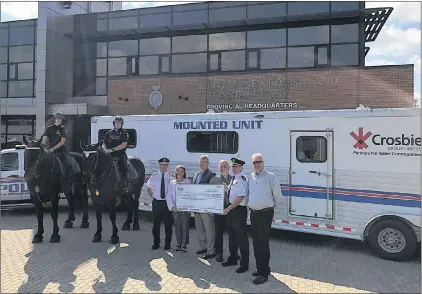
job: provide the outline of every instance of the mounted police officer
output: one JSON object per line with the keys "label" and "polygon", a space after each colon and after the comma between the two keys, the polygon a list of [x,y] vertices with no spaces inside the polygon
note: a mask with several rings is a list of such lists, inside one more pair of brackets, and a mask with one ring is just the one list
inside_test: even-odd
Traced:
{"label": "mounted police officer", "polygon": [[[73,168],[71,163],[71,159],[66,147],[65,143],[67,138],[67,131],[66,127],[62,124],[65,119],[63,112],[58,112],[54,114],[54,124],[47,127],[42,138],[42,141],[41,145],[45,148],[47,148],[48,152],[52,153],[59,157],[68,172],[66,173],[68,177],[64,180],[70,180],[70,183],[73,183]],[[48,140],[48,147],[47,144],[47,138]]]}
{"label": "mounted police officer", "polygon": [[116,116],[113,122],[114,128],[106,133],[102,143],[102,147],[106,153],[110,153],[112,157],[117,158],[121,176],[120,177],[124,192],[128,193],[130,183],[129,182],[129,170],[127,164],[128,159],[126,154],[126,150],[128,142],[128,135],[127,131],[123,127],[123,118],[120,116]]}

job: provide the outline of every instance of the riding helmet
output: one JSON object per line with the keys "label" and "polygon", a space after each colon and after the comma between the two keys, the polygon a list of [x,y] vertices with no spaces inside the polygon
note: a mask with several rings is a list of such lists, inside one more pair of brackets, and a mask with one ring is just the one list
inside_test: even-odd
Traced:
{"label": "riding helmet", "polygon": [[115,125],[115,121],[120,121],[122,124],[123,127],[123,122],[124,122],[123,118],[120,116],[116,116],[114,119],[113,123],[113,127]]}
{"label": "riding helmet", "polygon": [[64,116],[63,112],[57,112],[54,114],[54,118],[58,118],[64,120],[65,120],[65,116]]}

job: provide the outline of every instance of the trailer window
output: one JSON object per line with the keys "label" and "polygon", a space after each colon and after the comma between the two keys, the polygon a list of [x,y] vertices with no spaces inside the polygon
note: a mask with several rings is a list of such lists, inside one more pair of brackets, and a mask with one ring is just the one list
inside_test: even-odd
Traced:
{"label": "trailer window", "polygon": [[[137,134],[135,129],[125,129],[128,133],[129,138],[127,148],[135,148],[137,144]],[[102,143],[103,138],[104,140],[105,135],[109,130],[110,129],[100,129],[98,133],[98,142]]]}
{"label": "trailer window", "polygon": [[230,131],[203,132],[197,131],[193,131],[187,133],[187,151],[191,153],[213,153],[234,154],[238,152],[239,138],[238,133]]}
{"label": "trailer window", "polygon": [[296,141],[296,157],[299,162],[310,163],[323,163],[327,161],[327,138],[320,136],[299,136]]}
{"label": "trailer window", "polygon": [[1,157],[1,171],[15,171],[19,169],[19,164],[18,153],[14,152],[10,153],[2,154]]}

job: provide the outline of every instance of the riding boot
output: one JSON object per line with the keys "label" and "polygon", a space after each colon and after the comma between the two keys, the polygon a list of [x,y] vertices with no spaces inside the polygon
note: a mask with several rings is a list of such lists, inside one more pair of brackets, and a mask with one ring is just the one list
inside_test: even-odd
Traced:
{"label": "riding boot", "polygon": [[128,193],[129,192],[130,184],[129,176],[129,172],[124,172],[123,183],[123,189],[125,193]]}

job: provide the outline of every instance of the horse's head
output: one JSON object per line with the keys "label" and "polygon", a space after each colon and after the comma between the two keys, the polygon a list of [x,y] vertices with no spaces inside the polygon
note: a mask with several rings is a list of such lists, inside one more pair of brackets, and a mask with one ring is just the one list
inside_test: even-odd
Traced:
{"label": "horse's head", "polygon": [[96,168],[98,164],[100,153],[103,153],[102,149],[99,147],[99,143],[95,144],[85,145],[84,143],[80,142],[80,146],[83,154],[82,161],[82,167],[84,174],[89,174],[93,173]]}
{"label": "horse's head", "polygon": [[36,140],[32,140],[28,141],[25,136],[23,136],[23,140],[25,145],[26,145],[24,155],[24,167],[25,173],[32,169],[39,164],[41,160],[44,156],[48,154],[48,153],[41,145],[42,139]]}

